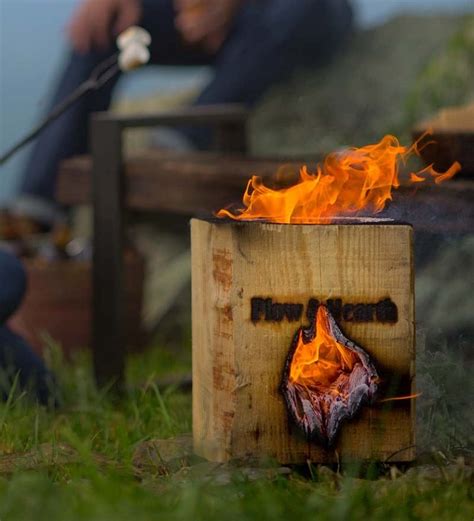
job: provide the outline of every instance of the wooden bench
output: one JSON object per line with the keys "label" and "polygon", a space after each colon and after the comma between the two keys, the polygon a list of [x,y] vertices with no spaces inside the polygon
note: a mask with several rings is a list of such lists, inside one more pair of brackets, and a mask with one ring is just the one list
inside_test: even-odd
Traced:
{"label": "wooden bench", "polygon": [[[216,210],[242,198],[243,192],[250,176],[254,174],[270,179],[282,165],[296,175],[303,163],[315,166],[317,160],[309,158],[290,159],[260,158],[233,153],[166,153],[155,150],[144,150],[138,154],[126,158],[124,162],[125,207],[132,210],[147,211],[158,211],[187,216],[202,214],[210,214]],[[87,204],[92,201],[92,174],[93,164],[91,156],[78,156],[62,162],[57,188],[57,197],[64,204],[68,206]]]}
{"label": "wooden bench", "polygon": [[[69,159],[61,164],[57,189],[58,201],[69,206],[92,203],[94,208],[93,311],[93,356],[96,378],[100,385],[115,381],[119,387],[123,382],[126,347],[123,329],[123,307],[122,258],[125,209],[168,212],[188,216],[203,214],[207,215],[219,208],[240,200],[250,175],[272,176],[284,163],[295,173],[303,163],[313,168],[316,162],[315,158],[252,158],[247,155],[246,137],[247,111],[239,106],[203,107],[145,117],[135,116],[118,116],[107,113],[94,115],[91,122],[91,155]],[[428,231],[471,232],[474,228],[474,185],[471,180],[437,187],[419,187],[415,199],[413,187],[403,186],[395,193],[394,202],[386,211],[386,215],[410,222],[418,229]],[[122,132],[125,128],[184,124],[211,125],[215,130],[215,151],[206,153],[172,154],[149,150],[125,159],[122,153]],[[436,213],[445,216],[435,222],[432,218]]]}
{"label": "wooden bench", "polygon": [[[129,157],[124,161],[125,187],[124,207],[130,210],[160,212],[186,216],[210,215],[218,209],[240,201],[245,187],[251,175],[260,175],[269,183],[277,170],[284,168],[288,174],[297,174],[302,164],[313,167],[317,165],[318,158],[266,158],[232,154],[203,153],[193,154],[164,153],[156,150],[145,150],[138,155]],[[474,228],[474,181],[460,180],[441,185],[412,185],[404,184],[394,192],[393,201],[381,215],[412,223],[418,231],[441,233],[470,233]],[[90,204],[92,200],[92,158],[88,156],[78,156],[62,162],[57,189],[57,198],[66,206]]]}

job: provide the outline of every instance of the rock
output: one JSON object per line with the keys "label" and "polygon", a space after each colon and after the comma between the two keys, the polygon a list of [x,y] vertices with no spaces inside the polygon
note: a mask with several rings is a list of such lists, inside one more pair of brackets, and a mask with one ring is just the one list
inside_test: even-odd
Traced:
{"label": "rock", "polygon": [[[426,74],[431,78],[438,60],[464,22],[461,17],[439,16],[401,16],[379,27],[357,33],[346,51],[326,67],[315,70],[301,70],[289,81],[273,88],[258,106],[251,124],[251,140],[253,151],[261,154],[302,155],[317,155],[349,145],[359,146],[379,140],[385,132],[398,134],[404,142],[410,139],[411,127],[419,117],[442,106],[447,97],[426,95],[422,110],[417,110],[416,100],[424,95],[424,87],[428,81]],[[457,95],[449,98],[450,102],[464,102],[467,94],[473,92],[467,75],[461,86],[455,89]],[[443,74],[435,75],[438,82],[448,81],[445,91],[454,92],[447,72],[455,66],[454,60],[447,59]],[[469,65],[463,65],[463,70],[470,70]],[[429,92],[437,93],[433,85]]]}
{"label": "rock", "polygon": [[322,465],[318,465],[316,474],[318,479],[318,481],[322,482],[337,483],[339,482],[342,476],[337,472],[333,471],[330,467]]}
{"label": "rock", "polygon": [[141,475],[145,474],[164,475],[168,475],[180,469],[201,461],[203,460],[193,454],[193,446],[192,435],[186,434],[168,439],[155,439],[143,442],[136,447],[132,460],[133,466],[137,474]]}
{"label": "rock", "polygon": [[146,486],[152,490],[163,491],[173,484],[184,484],[191,481],[197,481],[220,486],[229,484],[236,481],[273,480],[280,476],[288,476],[292,472],[290,468],[286,467],[269,466],[267,462],[262,462],[261,466],[250,466],[244,462],[218,463],[206,461],[193,453],[192,436],[188,434],[164,440],[157,439],[144,442],[138,445],[133,456],[133,464],[136,475],[141,478]]}

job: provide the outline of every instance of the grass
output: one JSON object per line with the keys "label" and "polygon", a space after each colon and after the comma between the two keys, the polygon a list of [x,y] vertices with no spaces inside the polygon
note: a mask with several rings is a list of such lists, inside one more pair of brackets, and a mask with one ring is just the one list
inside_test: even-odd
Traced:
{"label": "grass", "polygon": [[[122,403],[116,403],[105,393],[97,393],[92,383],[89,358],[82,354],[73,364],[65,365],[56,354],[48,359],[60,377],[65,406],[56,412],[32,405],[23,394],[12,393],[8,403],[0,405],[0,452],[6,455],[38,450],[40,455],[45,443],[59,448],[65,444],[76,456],[44,465],[40,456],[32,463],[22,463],[17,470],[0,476],[0,520],[121,520],[161,519],[180,520],[312,519],[325,520],[369,519],[394,520],[429,519],[470,520],[474,518],[472,478],[459,455],[436,447],[436,437],[431,437],[430,459],[442,470],[425,478],[410,470],[406,475],[394,467],[346,468],[342,474],[315,467],[291,476],[251,482],[236,468],[230,485],[220,486],[198,479],[157,478],[152,475],[137,475],[131,459],[138,443],[153,438],[163,438],[191,431],[191,397],[172,389],[161,393],[154,382],[161,371],[180,373],[189,369],[189,356],[154,350],[131,358],[128,367],[130,389]],[[434,415],[429,405],[420,414],[431,415],[431,429],[437,430],[453,412],[442,409]],[[446,462],[456,459],[458,464],[446,466]]]}

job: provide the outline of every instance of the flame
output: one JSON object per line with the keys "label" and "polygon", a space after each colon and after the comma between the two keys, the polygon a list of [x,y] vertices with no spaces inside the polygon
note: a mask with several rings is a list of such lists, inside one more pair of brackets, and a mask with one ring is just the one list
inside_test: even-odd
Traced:
{"label": "flame", "polygon": [[[291,187],[274,190],[266,186],[259,176],[253,176],[249,181],[243,197],[243,208],[237,210],[221,209],[216,215],[222,218],[226,217],[237,220],[249,220],[264,219],[271,222],[282,223],[316,223],[338,216],[356,215],[361,209],[377,213],[383,210],[387,202],[392,199],[392,189],[400,187],[399,168],[413,154],[418,155],[421,149],[420,144],[426,134],[410,147],[401,146],[397,138],[390,135],[385,136],[379,143],[332,153],[317,168],[316,173],[309,173],[305,165],[301,168],[299,181]],[[446,172],[440,173],[436,172],[432,165],[411,175],[411,183],[425,182],[431,175],[437,184],[450,179],[460,170],[461,165],[456,161]]]}
{"label": "flame", "polygon": [[425,182],[425,178],[421,176],[414,173],[411,173],[410,177],[410,181],[413,183]]}
{"label": "flame", "polygon": [[326,446],[333,444],[344,421],[352,420],[365,403],[372,403],[377,393],[379,378],[368,354],[361,348],[345,337],[326,306],[320,304],[314,321],[309,328],[300,328],[292,343],[292,347],[285,368],[281,388],[290,415],[309,440],[316,438]]}
{"label": "flame", "polygon": [[394,401],[398,401],[416,399],[422,395],[421,391],[420,393],[416,393],[404,396],[400,396],[389,398],[382,399],[378,400],[378,403],[384,403]]}
{"label": "flame", "polygon": [[293,357],[290,369],[289,382],[309,387],[320,387],[338,394],[337,386],[331,390],[331,388],[345,372],[348,376],[352,372],[354,365],[360,361],[357,354],[338,342],[331,334],[327,315],[324,306],[319,306],[316,318],[316,335],[313,340],[308,343],[304,343],[301,331]]}

